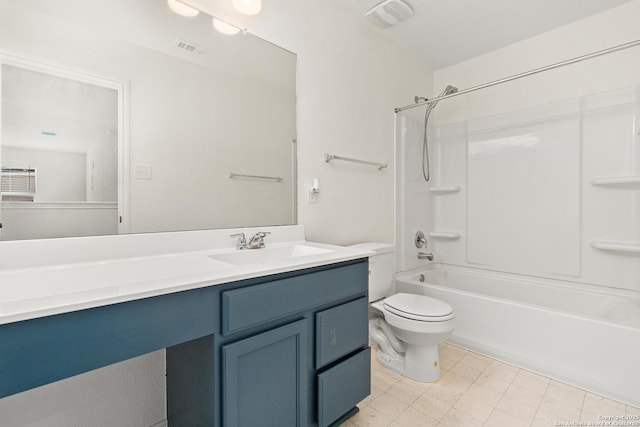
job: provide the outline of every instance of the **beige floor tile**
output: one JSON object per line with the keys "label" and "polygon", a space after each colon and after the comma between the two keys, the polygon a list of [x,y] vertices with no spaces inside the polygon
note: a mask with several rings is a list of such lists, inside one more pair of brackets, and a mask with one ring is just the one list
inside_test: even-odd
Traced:
{"label": "beige floor tile", "polygon": [[587,392],[584,399],[582,410],[591,413],[598,413],[602,415],[620,415],[625,413],[626,408],[624,404],[598,395]]}
{"label": "beige floor tile", "polygon": [[399,379],[396,374],[386,369],[380,369],[372,374],[371,379],[372,386],[374,386],[386,392],[389,389],[399,381]]}
{"label": "beige floor tile", "polygon": [[564,400],[556,400],[551,398],[545,397],[539,407],[535,417],[542,415],[549,419],[559,419],[571,421],[575,421],[579,418],[581,410],[573,406],[569,405]]}
{"label": "beige floor tile", "polygon": [[583,406],[586,394],[585,391],[572,386],[552,381],[546,391],[544,397],[546,399],[550,399],[566,405],[581,409]]}
{"label": "beige floor tile", "polygon": [[367,406],[368,405],[374,400],[384,393],[384,391],[372,384],[371,388],[371,392],[369,396],[362,401],[360,402],[358,406],[362,409],[363,406]]}
{"label": "beige floor tile", "polygon": [[372,408],[393,420],[394,419],[409,407],[409,404],[387,393],[384,393],[376,399],[369,403],[368,407]]}
{"label": "beige floor tile", "polygon": [[448,389],[461,395],[468,390],[471,385],[473,381],[467,379],[459,376],[451,372],[443,374],[437,382],[433,384],[431,388],[444,387]]}
{"label": "beige floor tile", "polygon": [[356,426],[350,419],[340,424],[340,427],[354,427]]}
{"label": "beige floor tile", "polygon": [[359,411],[358,413],[349,419],[349,421],[358,427],[387,427],[393,420],[368,406]]}
{"label": "beige floor tile", "polygon": [[432,427],[436,426],[439,420],[432,417],[420,411],[413,407],[409,407],[409,408],[397,417],[394,421],[396,424],[402,427]]}
{"label": "beige floor tile", "polygon": [[471,398],[495,407],[499,402],[503,395],[503,394],[478,384],[476,381],[465,393],[464,396],[469,395]]}
{"label": "beige floor tile", "polygon": [[534,374],[536,376],[531,376],[528,372],[524,370],[520,370],[514,379],[512,385],[526,389],[534,392],[540,395],[544,395],[549,385],[549,380]]}
{"label": "beige floor tile", "polygon": [[482,370],[472,366],[463,363],[463,361],[461,361],[451,368],[448,372],[466,380],[473,382],[479,377],[482,372]]}
{"label": "beige floor tile", "polygon": [[520,369],[511,365],[495,360],[493,360],[489,366],[485,369],[484,374],[494,377],[499,378],[505,381],[512,382],[520,370]]}
{"label": "beige floor tile", "polygon": [[577,421],[579,416],[573,417],[564,415],[556,414],[551,413],[544,410],[539,409],[535,416],[533,421],[531,425],[533,427],[547,427],[556,426],[558,422]]}
{"label": "beige floor tile", "polygon": [[452,410],[459,413],[465,413],[482,422],[486,421],[494,409],[495,405],[491,405],[475,399],[470,394],[465,394],[453,405]]}
{"label": "beige floor tile", "polygon": [[538,409],[538,405],[532,406],[521,400],[510,397],[505,394],[502,399],[496,407],[496,410],[499,410],[519,420],[528,424],[532,422]]}
{"label": "beige floor tile", "polygon": [[437,420],[439,420],[448,412],[452,405],[425,394],[416,400],[410,407],[421,412],[431,418]]}
{"label": "beige floor tile", "polygon": [[431,397],[442,402],[446,404],[450,407],[465,393],[460,390],[443,383],[436,383],[426,390],[423,396]]}
{"label": "beige floor tile", "polygon": [[447,343],[440,346],[439,349],[441,359],[443,358],[448,359],[457,363],[465,357],[470,351],[452,345]]}
{"label": "beige floor tile", "polygon": [[391,395],[400,400],[410,405],[412,403],[423,394],[426,392],[427,387],[423,387],[401,380],[390,388],[387,392],[387,394]]}
{"label": "beige floor tile", "polygon": [[524,422],[518,419],[513,416],[502,411],[496,409],[491,415],[484,425],[488,427],[528,427],[531,423]]}
{"label": "beige floor tile", "polygon": [[499,377],[492,375],[485,370],[474,383],[502,394],[508,389],[511,384],[511,381],[503,379]]}
{"label": "beige floor tile", "polygon": [[462,359],[461,359],[459,363],[472,367],[481,371],[483,371],[492,363],[492,359],[478,354],[476,353],[470,352]]}
{"label": "beige floor tile", "polygon": [[442,365],[449,363],[449,372],[442,367],[442,375],[436,383],[426,383],[415,381],[372,363],[372,394],[359,405],[362,411],[344,423],[344,427],[376,426],[393,427],[482,427],[518,427],[522,426],[539,427],[553,427],[557,422],[600,421],[598,415],[640,415],[640,409],[617,402],[574,387],[452,345],[444,342],[440,347]]}
{"label": "beige floor tile", "polygon": [[504,396],[518,401],[529,406],[536,408],[539,406],[543,398],[544,394],[539,392],[534,388],[525,388],[512,383],[506,391],[505,390]]}
{"label": "beige floor tile", "polygon": [[453,408],[440,420],[437,427],[482,427],[483,422],[472,415],[468,413],[459,411]]}

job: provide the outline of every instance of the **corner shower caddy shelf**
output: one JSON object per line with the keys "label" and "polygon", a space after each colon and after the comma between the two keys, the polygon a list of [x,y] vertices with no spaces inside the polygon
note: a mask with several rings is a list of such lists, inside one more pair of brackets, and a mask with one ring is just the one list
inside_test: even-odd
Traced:
{"label": "corner shower caddy shelf", "polygon": [[237,173],[230,172],[227,176],[231,179],[238,178],[245,178],[263,180],[276,182],[280,182],[284,179],[281,177],[261,176],[257,175],[235,174]]}
{"label": "corner shower caddy shelf", "polygon": [[595,186],[615,188],[626,189],[640,189],[640,176],[625,176],[621,177],[604,177],[596,178],[591,181],[591,184]]}
{"label": "corner shower caddy shelf", "polygon": [[429,233],[430,237],[438,239],[456,240],[461,237],[461,233],[455,232],[431,232]]}
{"label": "corner shower caddy shelf", "polygon": [[357,163],[377,167],[379,171],[389,166],[383,163],[373,162],[340,156],[329,154],[325,154],[325,162],[329,162],[333,160],[339,160]]}
{"label": "corner shower caddy shelf", "polygon": [[615,241],[595,240],[591,242],[591,246],[596,249],[603,251],[615,252],[619,252],[640,255],[640,242]]}
{"label": "corner shower caddy shelf", "polygon": [[459,186],[441,186],[437,187],[431,187],[430,190],[432,194],[437,195],[444,195],[457,193],[461,191],[461,187]]}

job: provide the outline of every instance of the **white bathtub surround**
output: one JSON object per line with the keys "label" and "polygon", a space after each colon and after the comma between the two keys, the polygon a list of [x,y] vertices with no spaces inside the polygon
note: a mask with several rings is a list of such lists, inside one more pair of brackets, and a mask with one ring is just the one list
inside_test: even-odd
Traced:
{"label": "white bathtub surround", "polygon": [[[229,229],[183,232],[6,242],[0,246],[0,280],[2,292],[0,298],[0,324],[127,301],[255,277],[295,270],[367,256],[371,253],[366,250],[305,242],[304,226],[284,226]],[[265,239],[266,248],[240,251],[236,249],[237,239],[229,235],[243,232],[249,240],[258,231],[270,233]]]}
{"label": "white bathtub surround", "polygon": [[429,267],[399,274],[396,280],[397,291],[426,295],[446,301],[454,307],[456,314],[456,329],[449,341],[463,346],[611,398],[640,407],[640,370],[636,368],[640,356],[640,296],[633,292],[608,291],[603,289],[586,289],[578,284],[492,271],[435,264]]}
{"label": "white bathtub surround", "polygon": [[[399,279],[397,292],[409,281],[412,292],[424,293],[452,304],[458,323],[452,341],[544,373],[553,377],[626,402],[640,405],[640,376],[635,361],[640,359],[640,199],[635,177],[640,173],[640,136],[639,131],[640,89],[636,86],[439,126],[432,137],[433,181],[428,185],[413,179],[420,157],[415,155],[416,143],[402,138],[420,124],[407,117],[398,118],[398,154],[406,160],[405,171],[398,171],[400,198],[409,202],[398,207],[398,218],[408,222],[398,227],[399,245],[406,251],[398,260],[399,270],[418,272],[430,263],[417,258],[411,226],[430,236],[428,249],[445,269],[426,282],[436,281],[436,287],[421,284],[414,279]],[[414,202],[420,185],[427,188],[460,188],[459,192],[430,192],[419,202]],[[443,116],[447,113],[444,102],[435,109]],[[456,105],[473,101],[461,96]]]}

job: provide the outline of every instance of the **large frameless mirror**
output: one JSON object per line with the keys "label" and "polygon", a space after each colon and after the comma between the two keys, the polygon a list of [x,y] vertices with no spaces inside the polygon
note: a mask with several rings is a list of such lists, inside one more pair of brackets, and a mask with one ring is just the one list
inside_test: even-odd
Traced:
{"label": "large frameless mirror", "polygon": [[190,18],[174,14],[163,0],[112,1],[84,0],[0,0],[1,125],[0,156],[2,187],[0,240],[5,240],[291,224],[296,222],[295,181],[295,105],[296,55],[250,34],[223,35],[214,29],[211,17],[202,13]]}

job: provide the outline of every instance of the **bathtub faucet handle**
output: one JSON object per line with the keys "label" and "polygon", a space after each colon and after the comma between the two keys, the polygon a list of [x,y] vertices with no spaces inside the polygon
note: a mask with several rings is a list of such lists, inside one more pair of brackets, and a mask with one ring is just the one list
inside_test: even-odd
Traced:
{"label": "bathtub faucet handle", "polygon": [[434,257],[432,253],[428,253],[420,252],[418,254],[418,259],[425,259],[431,261],[435,258]]}
{"label": "bathtub faucet handle", "polygon": [[415,238],[414,242],[416,247],[418,248],[422,248],[427,246],[427,241],[423,232],[422,231],[418,231],[415,236]]}

